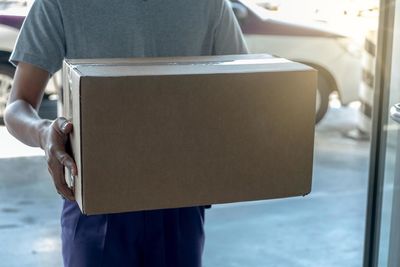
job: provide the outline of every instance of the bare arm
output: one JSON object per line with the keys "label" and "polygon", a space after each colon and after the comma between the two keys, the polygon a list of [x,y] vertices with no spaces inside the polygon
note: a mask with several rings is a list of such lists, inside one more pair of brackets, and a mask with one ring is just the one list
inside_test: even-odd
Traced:
{"label": "bare arm", "polygon": [[17,68],[14,78],[14,82],[9,101],[4,117],[6,126],[10,133],[22,142],[30,146],[41,147],[40,134],[52,123],[49,121],[43,120],[38,116],[37,111],[39,108],[44,91],[44,89],[49,79],[49,75],[48,72],[25,63],[20,63]]}
{"label": "bare arm", "polygon": [[77,169],[74,161],[65,151],[65,144],[68,138],[68,134],[72,131],[72,124],[64,118],[59,118],[54,121],[45,120],[40,118],[37,112],[40,106],[45,87],[49,79],[49,73],[46,71],[32,65],[26,63],[20,62],[17,67],[10,97],[4,116],[6,126],[10,133],[22,142],[30,146],[41,147],[45,152],[49,171],[52,176],[56,188],[59,193],[70,200],[74,200],[73,193],[68,187],[64,178],[64,166],[67,166],[71,171],[73,175],[77,175]]}

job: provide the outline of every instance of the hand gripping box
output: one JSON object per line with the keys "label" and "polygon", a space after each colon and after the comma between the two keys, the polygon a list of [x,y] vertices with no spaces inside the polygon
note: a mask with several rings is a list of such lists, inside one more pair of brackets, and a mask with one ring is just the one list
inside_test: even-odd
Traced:
{"label": "hand gripping box", "polygon": [[73,181],[76,200],[84,214],[97,214],[191,206],[307,195],[311,191],[317,72],[308,66],[263,54],[168,58],[104,59],[66,59],[63,66],[64,80],[64,116],[73,122],[74,130],[70,137],[72,152],[80,174]]}

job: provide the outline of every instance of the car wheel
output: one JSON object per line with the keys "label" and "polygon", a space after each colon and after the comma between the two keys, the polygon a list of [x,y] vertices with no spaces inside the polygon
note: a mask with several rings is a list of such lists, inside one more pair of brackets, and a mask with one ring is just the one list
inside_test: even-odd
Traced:
{"label": "car wheel", "polygon": [[316,117],[315,121],[316,124],[320,122],[325,115],[328,109],[329,105],[329,97],[332,91],[329,86],[329,84],[325,78],[321,75],[319,75],[318,80],[318,86],[316,96]]}
{"label": "car wheel", "polygon": [[3,119],[4,113],[8,99],[11,90],[13,78],[15,70],[11,65],[1,64],[0,65],[0,124],[4,124],[4,120]]}

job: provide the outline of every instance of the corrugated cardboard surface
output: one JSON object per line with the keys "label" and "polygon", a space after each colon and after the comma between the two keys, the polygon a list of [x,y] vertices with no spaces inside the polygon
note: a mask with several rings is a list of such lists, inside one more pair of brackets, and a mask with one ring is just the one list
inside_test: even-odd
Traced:
{"label": "corrugated cardboard surface", "polygon": [[[77,65],[65,64],[66,69],[70,68],[81,79],[72,79],[74,135],[80,137],[73,146],[75,159],[80,162],[80,174],[75,183],[78,202],[85,213],[92,214],[189,206],[304,195],[310,193],[312,171],[315,109],[316,72],[305,66],[289,62],[287,67],[280,65],[262,73],[257,65],[257,72],[251,72],[251,67],[239,64],[233,73],[209,73],[195,74],[197,65],[183,66],[192,68],[189,75],[186,69],[173,75],[160,73],[143,75],[117,76],[119,64],[110,64],[110,75],[104,75],[104,61],[100,76],[96,76],[95,68],[90,70],[91,75],[84,76],[85,70]],[[74,117],[80,116],[80,121]]]}
{"label": "corrugated cardboard surface", "polygon": [[64,61],[63,68],[63,113],[65,117],[72,121],[74,129],[70,136],[70,141],[67,145],[67,149],[71,151],[72,155],[75,160],[78,170],[78,178],[75,182],[68,168],[65,168],[66,181],[69,186],[73,186],[76,200],[82,209],[83,197],[82,180],[83,172],[81,148],[81,139],[82,135],[81,131],[80,100],[80,75],[68,67],[68,66]]}

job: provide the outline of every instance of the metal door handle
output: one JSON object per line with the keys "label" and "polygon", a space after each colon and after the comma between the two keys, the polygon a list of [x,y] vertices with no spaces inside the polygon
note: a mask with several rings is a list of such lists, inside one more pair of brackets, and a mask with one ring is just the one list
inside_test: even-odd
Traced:
{"label": "metal door handle", "polygon": [[400,103],[398,103],[393,106],[392,107],[390,110],[390,114],[392,119],[398,123],[400,123]]}

